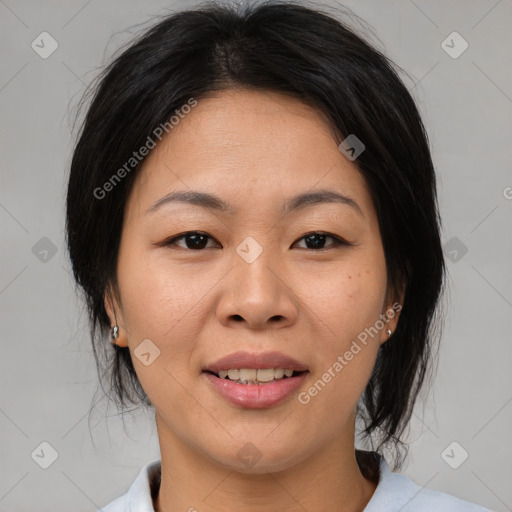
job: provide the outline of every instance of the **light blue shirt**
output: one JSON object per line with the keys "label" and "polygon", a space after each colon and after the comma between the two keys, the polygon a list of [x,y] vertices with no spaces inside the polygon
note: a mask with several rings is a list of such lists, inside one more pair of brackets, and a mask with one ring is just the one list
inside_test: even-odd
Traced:
{"label": "light blue shirt", "polygon": [[[371,499],[368,503],[363,512],[491,512],[489,509],[460,499],[445,493],[426,489],[419,486],[406,476],[391,471],[385,459],[381,456],[380,463],[380,478],[376,489]],[[157,459],[145,465],[140,472],[126,494],[118,498],[100,510],[102,512],[154,512],[151,494],[151,478],[154,487],[158,484],[154,482],[159,472],[161,461]]]}

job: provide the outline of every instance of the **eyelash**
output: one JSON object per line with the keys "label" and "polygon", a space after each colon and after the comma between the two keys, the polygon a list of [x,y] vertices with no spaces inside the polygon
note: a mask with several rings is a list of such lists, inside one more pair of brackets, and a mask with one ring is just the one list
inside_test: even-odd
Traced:
{"label": "eyelash", "polygon": [[[330,246],[319,249],[314,249],[302,248],[310,251],[319,252],[334,248],[341,246],[350,246],[354,245],[333,234],[325,232],[314,231],[314,232],[307,233],[297,240],[294,244],[308,237],[316,235],[322,235],[333,239],[333,242]],[[205,236],[213,240],[215,239],[206,233],[198,231],[188,231],[162,242],[161,246],[170,247],[176,245],[176,241],[187,237],[187,236],[196,234]],[[186,247],[177,246],[181,249],[191,251],[200,252],[210,248],[207,247],[200,249],[190,249]]]}

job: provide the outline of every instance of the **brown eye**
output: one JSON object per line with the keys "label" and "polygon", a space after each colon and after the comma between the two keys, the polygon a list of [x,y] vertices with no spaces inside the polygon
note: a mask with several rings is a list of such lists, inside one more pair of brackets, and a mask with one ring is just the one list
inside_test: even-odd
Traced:
{"label": "brown eye", "polygon": [[[300,240],[304,240],[306,245],[305,249],[318,250],[327,249],[331,247],[336,247],[342,245],[351,245],[335,235],[319,232],[313,232],[315,233],[310,233],[301,238]],[[327,238],[333,240],[333,243],[326,245]]]}
{"label": "brown eye", "polygon": [[[207,248],[207,244],[209,239],[214,240],[210,236],[206,234],[201,232],[192,231],[180,235],[169,240],[162,245],[169,246],[176,245],[181,248],[193,250],[201,250]],[[177,244],[178,240],[184,240],[184,245]]]}
{"label": "brown eye", "polygon": [[[163,242],[162,246],[177,246],[184,249],[199,251],[213,247],[207,245],[209,240],[215,240],[205,233],[194,231],[190,231],[177,236]],[[328,233],[318,232],[312,232],[302,237],[299,241],[304,240],[306,246],[301,248],[313,250],[322,250],[336,247],[344,245],[349,246],[351,244],[336,236]],[[327,243],[330,238],[331,243]]]}

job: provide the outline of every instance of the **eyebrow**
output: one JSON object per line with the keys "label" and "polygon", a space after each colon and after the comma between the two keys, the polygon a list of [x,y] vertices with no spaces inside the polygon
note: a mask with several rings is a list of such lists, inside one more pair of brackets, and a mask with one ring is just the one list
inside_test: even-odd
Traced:
{"label": "eyebrow", "polygon": [[[230,214],[235,214],[237,209],[217,196],[207,193],[195,191],[176,191],[168,194],[159,199],[148,208],[146,214],[153,213],[164,205],[171,203],[184,203],[194,205],[214,211],[224,212]],[[282,213],[285,214],[319,204],[332,203],[347,205],[354,209],[359,215],[364,216],[362,210],[354,199],[338,192],[326,189],[327,190],[317,190],[300,194],[289,199],[283,204]]]}

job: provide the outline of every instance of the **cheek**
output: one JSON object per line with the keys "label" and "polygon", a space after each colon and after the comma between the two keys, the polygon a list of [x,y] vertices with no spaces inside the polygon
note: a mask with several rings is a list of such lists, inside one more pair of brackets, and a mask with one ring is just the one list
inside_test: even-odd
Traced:
{"label": "cheek", "polygon": [[355,337],[364,329],[375,323],[381,313],[386,289],[386,278],[379,269],[368,265],[362,266],[355,263],[351,265],[344,264],[342,268],[333,269],[304,280],[304,290],[310,290],[308,301],[309,305],[317,316],[319,322],[324,325],[326,334],[335,335],[337,349],[343,348],[346,341]]}
{"label": "cheek", "polygon": [[321,417],[329,410],[330,424],[333,435],[355,407],[372,373],[379,347],[379,331],[374,328],[380,316],[385,292],[385,281],[376,273],[362,269],[340,275],[333,283],[332,279],[324,295],[317,293],[313,300],[316,306],[323,301],[318,310],[318,316],[323,315],[318,325],[328,325],[327,334],[315,337],[315,365],[310,385],[305,391],[301,403],[308,402],[314,415]]}
{"label": "cheek", "polygon": [[[188,270],[186,265],[181,265],[166,258],[165,249],[149,250],[139,249],[143,242],[128,241],[120,254],[118,270],[126,322],[133,336],[142,336],[157,340],[182,339],[184,331],[194,324],[192,319],[197,316],[197,306],[212,285],[213,277],[197,272],[197,266]],[[171,335],[175,332],[176,336]]]}
{"label": "cheek", "polygon": [[[124,320],[127,325],[128,341],[136,373],[143,388],[157,409],[172,406],[173,411],[186,415],[186,407],[192,407],[186,400],[187,395],[180,384],[190,378],[191,372],[197,370],[191,367],[191,355],[195,349],[195,340],[199,339],[202,326],[200,316],[205,314],[201,300],[212,286],[207,280],[170,265],[169,260],[162,251],[146,250],[139,250],[135,243],[126,243],[119,257],[118,273],[123,301]],[[148,338],[159,350],[158,355],[148,366],[138,356],[140,343]],[[150,345],[149,351],[156,350]]]}
{"label": "cheek", "polygon": [[320,335],[315,338],[315,355],[316,359],[315,372],[321,381],[317,387],[322,388],[323,384],[327,384],[320,401],[335,402],[341,400],[347,404],[354,405],[363,391],[372,371],[379,347],[380,334],[378,321],[380,317],[386,289],[385,271],[375,262],[370,265],[363,265],[355,262],[336,272],[330,272],[323,277],[318,275],[316,292],[311,296],[311,306],[316,314]]}

